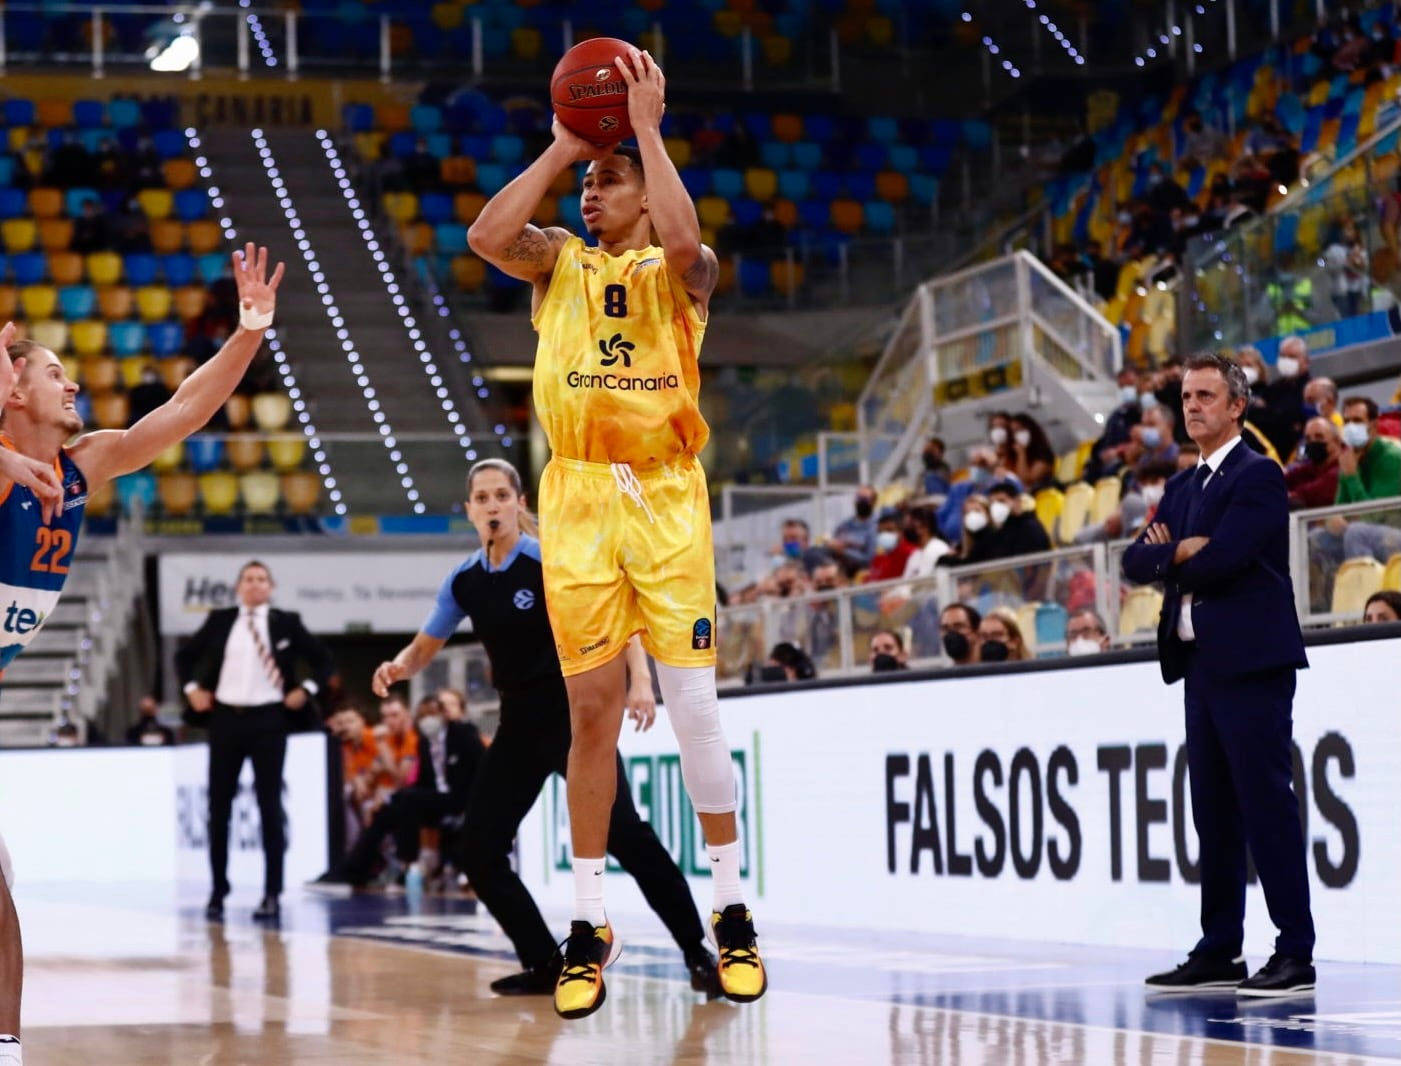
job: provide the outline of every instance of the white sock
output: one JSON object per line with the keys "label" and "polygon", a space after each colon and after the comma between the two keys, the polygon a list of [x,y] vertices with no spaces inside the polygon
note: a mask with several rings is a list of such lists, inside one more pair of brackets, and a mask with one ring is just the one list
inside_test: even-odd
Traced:
{"label": "white sock", "polygon": [[18,1037],[8,1034],[0,1034],[0,1066],[23,1066],[23,1058],[21,1045]]}
{"label": "white sock", "polygon": [[573,873],[575,885],[575,898],[574,919],[588,922],[596,927],[603,926],[606,922],[603,893],[605,858],[587,859],[575,856],[573,860]]}
{"label": "white sock", "polygon": [[740,881],[740,846],[738,840],[725,845],[707,845],[707,852],[710,860],[714,897],[713,909],[717,912],[723,912],[727,906],[744,902]]}

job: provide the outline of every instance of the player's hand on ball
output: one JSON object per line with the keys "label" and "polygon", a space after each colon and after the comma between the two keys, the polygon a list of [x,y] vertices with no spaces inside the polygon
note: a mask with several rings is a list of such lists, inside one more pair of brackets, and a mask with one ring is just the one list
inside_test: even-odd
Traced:
{"label": "player's hand on ball", "polygon": [[628,57],[620,57],[614,62],[628,84],[628,112],[634,131],[649,130],[658,131],[665,108],[665,80],[660,67],[656,65],[649,52],[634,49]]}
{"label": "player's hand on ball", "polygon": [[565,127],[557,116],[553,119],[551,131],[555,141],[570,149],[576,162],[589,161],[602,158],[611,152],[612,148],[601,148],[585,140]]}
{"label": "player's hand on ball", "polygon": [[383,699],[388,697],[390,687],[408,676],[407,672],[403,666],[395,662],[387,661],[381,663],[374,673],[372,680],[372,689],[379,698]]}
{"label": "player's hand on ball", "polygon": [[635,732],[647,731],[654,724],[656,713],[655,699],[650,684],[636,684],[629,687],[626,704],[626,717],[636,723]]}

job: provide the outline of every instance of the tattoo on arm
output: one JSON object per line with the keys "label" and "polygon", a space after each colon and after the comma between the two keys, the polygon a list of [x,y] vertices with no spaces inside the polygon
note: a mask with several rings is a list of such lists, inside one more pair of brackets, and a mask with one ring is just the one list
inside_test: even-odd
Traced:
{"label": "tattoo on arm", "polygon": [[713,290],[718,280],[718,263],[714,256],[703,252],[685,272],[682,278],[683,283],[687,291],[693,294],[708,296]]}
{"label": "tattoo on arm", "polygon": [[506,247],[502,254],[502,259],[511,262],[522,262],[542,266],[549,247],[549,240],[541,231],[528,227],[510,244]]}

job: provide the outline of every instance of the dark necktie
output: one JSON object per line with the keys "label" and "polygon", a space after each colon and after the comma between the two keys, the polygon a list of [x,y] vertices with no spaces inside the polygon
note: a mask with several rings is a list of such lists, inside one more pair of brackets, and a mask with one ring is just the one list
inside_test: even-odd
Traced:
{"label": "dark necktie", "polygon": [[1212,475],[1212,469],[1207,463],[1202,463],[1197,468],[1192,484],[1192,492],[1189,502],[1185,536],[1191,536],[1195,531],[1195,523],[1200,507],[1204,493],[1205,486]]}

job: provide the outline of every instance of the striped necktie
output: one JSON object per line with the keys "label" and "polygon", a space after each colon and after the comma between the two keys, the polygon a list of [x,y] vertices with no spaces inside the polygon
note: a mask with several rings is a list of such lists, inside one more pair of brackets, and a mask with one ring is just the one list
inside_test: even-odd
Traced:
{"label": "striped necktie", "polygon": [[280,692],[284,687],[284,679],[271,653],[260,635],[253,612],[249,611],[245,615],[248,627],[260,660],[263,666],[267,678]]}

